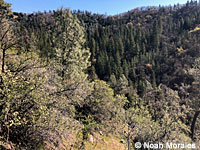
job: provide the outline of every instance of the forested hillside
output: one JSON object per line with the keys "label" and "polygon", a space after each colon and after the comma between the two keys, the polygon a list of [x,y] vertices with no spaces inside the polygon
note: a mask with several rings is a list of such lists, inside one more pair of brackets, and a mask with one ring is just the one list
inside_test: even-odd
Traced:
{"label": "forested hillside", "polygon": [[47,12],[40,12],[29,14],[13,12],[4,0],[0,0],[0,92],[0,149],[27,149],[84,150],[102,149],[103,144],[105,149],[112,150],[133,149],[136,142],[164,143],[170,141],[176,143],[194,143],[198,149],[200,138],[200,29],[200,4],[196,1],[187,2],[187,4],[162,7],[142,7],[114,16],[108,16],[79,11],[73,11],[63,8]]}

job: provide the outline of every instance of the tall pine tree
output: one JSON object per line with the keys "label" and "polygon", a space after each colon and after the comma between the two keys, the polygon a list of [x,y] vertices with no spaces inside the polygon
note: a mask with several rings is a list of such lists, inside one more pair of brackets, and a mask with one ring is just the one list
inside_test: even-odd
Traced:
{"label": "tall pine tree", "polygon": [[54,14],[56,23],[55,22],[54,35],[54,43],[56,51],[58,65],[59,67],[58,72],[60,76],[64,79],[71,79],[80,81],[81,80],[85,80],[87,76],[85,72],[90,64],[89,61],[90,54],[89,50],[84,47],[85,45],[84,30],[82,26],[80,26],[80,22],[75,15],[72,14],[71,10],[61,8]]}

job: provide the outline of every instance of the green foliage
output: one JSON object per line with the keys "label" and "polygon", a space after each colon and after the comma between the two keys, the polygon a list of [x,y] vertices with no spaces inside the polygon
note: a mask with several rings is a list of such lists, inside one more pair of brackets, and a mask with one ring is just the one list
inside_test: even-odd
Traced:
{"label": "green foliage", "polygon": [[199,78],[200,70],[200,58],[197,58],[194,63],[193,66],[194,67],[190,69],[189,73],[194,76],[195,81],[198,82],[200,81],[200,76]]}
{"label": "green foliage", "polygon": [[[90,87],[92,87],[90,91],[86,94],[88,94],[87,97],[85,97],[78,106],[75,106],[78,114],[80,115],[77,115],[78,118],[81,117],[80,119],[84,122],[85,117],[92,117],[94,121],[98,123],[103,124],[103,122],[108,120],[111,119],[112,113],[112,111],[108,111],[106,110],[110,110],[113,105],[114,101],[114,96],[113,90],[103,81],[99,81],[97,80],[92,83],[91,83]],[[81,119],[83,116],[83,120]]]}
{"label": "green foliage", "polygon": [[0,11],[1,9],[0,16],[1,20],[3,17],[7,17],[7,15],[11,13],[11,11],[10,4],[6,3],[4,0],[0,0]]}
{"label": "green foliage", "polygon": [[114,74],[113,73],[110,77],[109,81],[109,85],[112,86],[110,87],[114,89],[116,87],[117,83],[117,82],[116,78]]}
{"label": "green foliage", "polygon": [[4,0],[1,0],[0,3],[0,29],[1,27],[0,34],[0,44],[1,60],[1,72],[4,73],[5,71],[6,52],[7,50],[11,48],[15,45],[16,37],[14,35],[13,30],[13,26],[12,22],[8,19],[11,14],[10,6],[9,4],[4,2]]}
{"label": "green foliage", "polygon": [[20,72],[11,72],[7,70],[7,72],[1,75],[0,102],[0,122],[0,126],[1,130],[0,134],[2,142],[6,143],[12,146],[33,147],[42,142],[42,136],[40,136],[39,131],[37,127],[37,122],[45,113],[46,109],[44,105],[46,99],[43,88],[41,88],[41,84],[44,80],[39,74],[37,75],[31,72],[26,71]]}
{"label": "green foliage", "polygon": [[[123,117],[121,117],[125,123],[122,129],[124,137],[125,137],[130,148],[134,148],[134,143],[138,141],[142,143],[148,141],[155,143],[159,141],[165,142],[169,141],[180,142],[192,142],[188,135],[189,131],[188,127],[181,120],[183,114],[179,109],[178,102],[177,104],[179,98],[176,92],[172,90],[162,87],[162,91],[158,91],[157,90],[158,94],[164,90],[163,94],[161,94],[165,100],[164,100],[157,95],[155,96],[159,99],[156,104],[156,100],[152,97],[155,93],[153,95],[153,89],[149,91],[147,97],[143,100],[136,95],[129,96],[129,102]],[[158,103],[162,103],[159,108]],[[150,101],[146,104],[147,99]],[[163,95],[166,92],[166,96]],[[159,117],[156,115],[161,115]]]}
{"label": "green foliage", "polygon": [[120,94],[125,93],[126,93],[128,85],[128,81],[124,74],[123,73],[117,82],[116,87],[115,85],[115,89],[117,93],[122,93]]}
{"label": "green foliage", "polygon": [[[8,149],[39,149],[38,146],[44,149],[60,149],[71,148],[84,149],[89,136],[98,131],[102,133],[117,133],[126,138],[129,148],[136,142],[151,141],[155,142],[159,141],[190,142],[188,127],[195,122],[199,122],[198,116],[199,110],[199,58],[199,39],[198,28],[200,17],[199,5],[191,2],[181,6],[141,9],[136,9],[120,15],[106,17],[105,15],[92,14],[88,12],[74,11],[62,8],[57,11],[31,14],[11,13],[10,5],[0,0],[0,49],[1,53],[0,96],[0,145]],[[190,68],[195,58],[197,58],[194,66]],[[196,111],[191,122],[193,113],[190,110]],[[194,131],[195,130],[200,126],[195,126]],[[92,66],[88,68],[91,62]]]}
{"label": "green foliage", "polygon": [[54,47],[56,51],[56,60],[58,64],[57,68],[59,73],[63,79],[71,79],[80,81],[81,80],[85,80],[87,76],[86,76],[85,72],[90,63],[89,61],[90,53],[88,49],[84,48],[85,44],[84,33],[83,27],[79,25],[80,23],[76,16],[72,14],[71,10],[67,9],[59,9],[54,15],[55,19],[54,34]]}
{"label": "green foliage", "polygon": [[160,134],[159,140],[165,140],[165,141],[174,139],[173,138],[178,141],[184,140],[177,136],[175,138],[172,136],[175,136],[174,133],[179,133],[181,134],[186,133],[186,138],[189,134],[189,129],[187,125],[182,122],[181,118],[185,115],[183,110],[185,107],[184,105],[180,105],[180,98],[178,95],[177,91],[170,89],[163,85],[160,85],[157,90],[152,90],[146,93],[145,98],[145,103],[147,103],[146,107],[147,106],[152,117],[152,120],[159,123],[161,129]]}
{"label": "green foliage", "polygon": [[192,139],[198,141],[199,139],[199,135],[198,137],[199,131],[199,123],[198,125],[199,120],[199,116],[200,112],[199,108],[200,104],[199,100],[200,98],[200,91],[199,93],[200,87],[200,75],[199,77],[200,71],[200,58],[197,58],[194,63],[192,68],[189,70],[189,74],[193,76],[194,80],[193,84],[190,90],[192,91],[189,96],[190,96],[190,105],[193,111],[195,112],[191,123],[191,137]]}
{"label": "green foliage", "polygon": [[160,136],[161,128],[158,122],[154,122],[152,119],[152,117],[148,110],[147,106],[144,105],[142,101],[137,95],[133,95],[132,97],[132,101],[129,101],[129,107],[126,108],[126,111],[120,113],[122,113],[123,114],[120,119],[124,122],[119,130],[120,134],[124,134],[123,135],[126,139],[129,148],[134,148],[134,143],[140,141],[138,142],[152,141],[156,141],[159,136]]}

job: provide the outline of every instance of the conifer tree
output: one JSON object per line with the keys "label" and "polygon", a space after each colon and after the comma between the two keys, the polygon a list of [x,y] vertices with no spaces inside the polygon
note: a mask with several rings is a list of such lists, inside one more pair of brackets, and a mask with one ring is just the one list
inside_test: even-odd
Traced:
{"label": "conifer tree", "polygon": [[89,50],[84,47],[85,45],[84,31],[83,27],[80,26],[80,22],[75,15],[73,15],[71,11],[72,10],[60,8],[54,15],[56,19],[55,18],[54,39],[54,43],[56,51],[57,59],[58,65],[59,63],[59,68],[58,70],[59,74],[63,79],[84,80],[85,80],[87,76],[85,72],[88,66],[90,65],[89,60],[90,54]]}
{"label": "conifer tree", "polygon": [[126,92],[128,85],[128,81],[124,74],[122,74],[117,82],[116,88],[116,92],[121,94]]}
{"label": "conifer tree", "polygon": [[116,78],[114,74],[111,74],[109,81],[109,85],[112,86],[110,87],[114,89],[116,87],[117,83],[117,82]]}
{"label": "conifer tree", "polygon": [[154,49],[155,47],[155,49],[159,47],[160,41],[160,30],[157,19],[154,23],[153,27],[153,31],[152,35],[153,45],[152,43],[153,47]]}
{"label": "conifer tree", "polygon": [[128,79],[129,72],[128,67],[127,61],[125,60],[123,64],[123,71],[126,78]]}

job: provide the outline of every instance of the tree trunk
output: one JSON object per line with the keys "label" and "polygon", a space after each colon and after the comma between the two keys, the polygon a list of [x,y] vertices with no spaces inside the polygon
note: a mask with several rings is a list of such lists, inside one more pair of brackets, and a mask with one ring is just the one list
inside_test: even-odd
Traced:
{"label": "tree trunk", "polygon": [[5,51],[7,50],[3,49],[2,64],[2,73],[6,72],[5,71]]}
{"label": "tree trunk", "polygon": [[200,111],[196,111],[194,115],[193,120],[191,126],[191,136],[192,140],[194,140],[194,136],[195,124],[198,117],[200,113]]}

